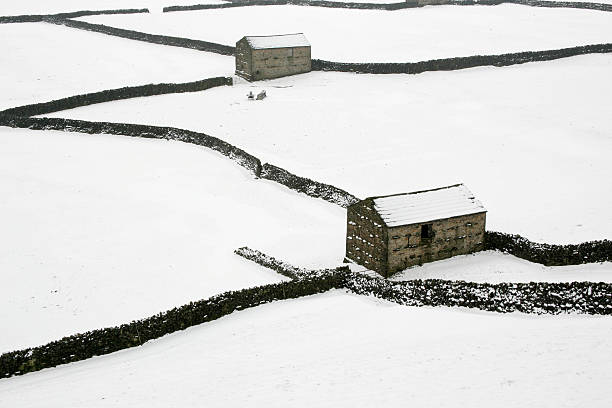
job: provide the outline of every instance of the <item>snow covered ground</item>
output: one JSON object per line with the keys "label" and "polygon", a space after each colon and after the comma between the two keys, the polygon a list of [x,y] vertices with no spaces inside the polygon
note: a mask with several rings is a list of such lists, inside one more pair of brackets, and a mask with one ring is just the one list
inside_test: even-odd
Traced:
{"label": "snow covered ground", "polygon": [[380,62],[404,62],[461,56],[562,48],[586,44],[612,42],[612,13],[588,10],[538,8],[506,4],[493,7],[487,6],[442,6],[417,8],[394,11],[333,9],[317,7],[283,6],[263,6],[144,15],[90,16],[82,20],[152,33],[194,38],[233,46],[242,36],[303,32],[312,43],[312,57],[335,61]]}
{"label": "snow covered ground", "polygon": [[177,5],[206,4],[213,3],[225,3],[224,1],[218,0],[55,0],[51,1],[35,0],[27,0],[11,1],[5,0],[0,5],[0,16],[32,14],[49,14],[69,12],[85,10],[111,10],[109,9],[147,8],[152,12],[161,12],[164,6]]}
{"label": "snow covered ground", "polygon": [[44,23],[24,23],[20,24],[0,24],[0,96],[0,109],[26,104],[41,102],[62,97],[113,88],[163,82],[182,82],[193,81],[209,77],[229,75],[234,71],[234,58],[186,49],[145,43]]}
{"label": "snow covered ground", "polygon": [[529,316],[518,314],[498,314],[446,308],[412,308],[335,291],[325,294],[260,306],[150,342],[141,347],[14,378],[0,380],[0,399],[4,406],[27,408],[79,406],[86,407],[126,406],[133,407],[288,407],[407,407],[529,407],[554,408],[583,406],[606,408],[611,406],[612,318],[600,316]]}
{"label": "snow covered ground", "polygon": [[[304,176],[335,185],[361,197],[412,191],[464,182],[488,209],[487,229],[521,234],[538,242],[565,243],[612,238],[612,185],[608,182],[612,169],[609,153],[612,149],[612,101],[608,96],[612,94],[612,55],[589,55],[554,61],[499,68],[487,67],[451,72],[434,72],[417,75],[365,75],[317,72],[252,84],[241,82],[232,87],[217,88],[200,93],[161,96],[108,103],[55,113],[56,117],[167,125],[203,131],[229,141],[267,161]],[[245,94],[265,88],[269,97],[262,102],[247,101]]]}
{"label": "snow covered ground", "polygon": [[[468,281],[493,283],[508,282],[568,282],[579,281],[602,282],[612,282],[612,263],[608,262],[591,264],[547,267],[543,265],[529,262],[513,256],[494,251],[485,251],[473,254],[459,256],[449,259],[430,263],[408,269],[396,275],[391,279],[400,281],[416,279],[441,279],[454,280],[459,279]],[[364,269],[361,267],[356,265],[356,269]]]}
{"label": "snow covered ground", "polygon": [[316,268],[339,264],[343,257],[345,212],[340,207],[300,195],[271,182],[258,180],[229,159],[207,149],[183,143],[103,135],[91,135],[0,128],[0,319],[1,325],[0,352],[41,344],[73,333],[127,322],[225,291],[281,281],[281,276],[233,254],[233,249],[247,245],[301,266]]}

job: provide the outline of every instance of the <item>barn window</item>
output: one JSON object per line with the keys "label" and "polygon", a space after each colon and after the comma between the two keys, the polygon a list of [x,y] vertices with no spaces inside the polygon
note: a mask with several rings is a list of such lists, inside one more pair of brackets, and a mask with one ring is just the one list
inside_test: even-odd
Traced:
{"label": "barn window", "polygon": [[421,227],[421,239],[429,239],[433,238],[433,224],[423,224]]}

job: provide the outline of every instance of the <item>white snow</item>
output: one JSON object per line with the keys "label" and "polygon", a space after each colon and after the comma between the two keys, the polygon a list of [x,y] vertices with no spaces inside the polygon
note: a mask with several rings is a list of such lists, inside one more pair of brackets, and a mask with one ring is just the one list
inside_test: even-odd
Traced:
{"label": "white snow", "polygon": [[32,14],[50,14],[89,10],[136,9],[147,8],[152,12],[161,12],[164,6],[180,5],[225,3],[224,1],[218,0],[54,0],[50,1],[38,0],[23,0],[13,1],[5,0],[0,3],[0,16]]}
{"label": "white snow", "polygon": [[20,24],[0,24],[0,67],[0,109],[26,104],[41,102],[68,96],[114,88],[164,82],[188,82],[210,77],[231,75],[234,70],[234,58],[187,49],[145,43],[44,23],[24,23]]}
{"label": "white snow", "polygon": [[130,406],[134,407],[298,407],[453,407],[536,407],[546,408],[579,407],[607,408],[612,404],[610,363],[612,359],[612,320],[607,316],[530,316],[518,314],[497,314],[445,308],[412,308],[336,292],[260,306],[150,342],[141,347],[14,378],[0,380],[0,399],[5,406],[27,408]]}
{"label": "white snow", "polygon": [[[213,134],[292,172],[340,187],[364,198],[465,182],[488,210],[487,229],[521,234],[535,241],[567,243],[612,237],[612,160],[612,80],[612,55],[590,55],[551,62],[416,75],[362,75],[318,72],[252,84],[238,79],[236,85],[197,93],[133,99],[60,112],[51,116],[177,126]],[[346,211],[338,206],[298,194],[275,183],[257,179],[229,159],[206,148],[175,142],[114,136],[0,128],[0,352],[34,346],[78,332],[124,323],[226,291],[281,281],[286,278],[233,254],[233,250],[245,245],[303,268],[337,267],[344,255]],[[609,316],[494,314],[465,309],[405,307],[372,298],[335,292],[261,306],[149,342],[145,346],[0,381],[0,407],[288,407],[555,407],[611,407],[612,320]],[[126,16],[91,17],[85,20],[152,32],[233,44],[244,35],[303,31],[313,44],[313,57],[341,61],[410,61],[452,56],[554,48],[611,41],[611,13],[504,5],[493,7],[427,7],[394,12],[283,6]],[[234,73],[233,57],[144,43],[42,23],[0,25],[0,109],[111,88],[163,82],[185,82]],[[398,280],[435,278],[493,282],[612,281],[612,263],[546,267],[489,250],[411,268],[392,278]],[[148,7],[159,13],[163,6],[204,2],[183,0],[23,0],[0,3],[0,15],[53,13],[89,9]],[[267,89],[265,101],[246,101],[246,93]]]}
{"label": "white snow", "polygon": [[[580,242],[612,237],[612,186],[609,182],[612,166],[609,153],[612,149],[612,80],[612,55],[587,55],[573,58],[501,68],[487,67],[451,72],[434,72],[417,75],[364,75],[318,72],[251,84],[245,82],[200,93],[161,96],[109,103],[56,113],[56,117],[158,124],[200,130],[236,144],[262,159],[304,176],[340,187],[362,198],[419,190],[464,182],[488,210],[487,229],[521,234],[534,241],[556,243]],[[263,102],[247,101],[245,94],[265,88],[269,97]]]}
{"label": "white snow", "polygon": [[473,254],[458,256],[448,259],[425,264],[419,267],[410,268],[392,277],[392,280],[433,279],[460,280],[495,283],[506,282],[571,282],[578,281],[601,282],[612,282],[612,263],[608,262],[579,265],[559,266],[548,267],[540,264],[529,262],[511,255],[493,251],[485,251]]}
{"label": "white snow", "polygon": [[0,352],[42,344],[76,332],[128,322],[222,292],[280,281],[283,277],[233,254],[234,249],[247,245],[300,266],[315,268],[339,264],[343,256],[345,211],[340,207],[295,193],[274,183],[259,180],[227,158],[204,148],[183,143],[105,135],[92,135],[0,128],[0,313]]}
{"label": "white snow", "polygon": [[310,46],[310,45],[306,37],[301,33],[297,33],[295,34],[289,34],[265,36],[247,36],[246,39],[253,49],[285,48],[292,47],[299,47]]}
{"label": "white snow", "polygon": [[125,15],[84,17],[82,20],[152,33],[191,38],[233,45],[246,34],[271,35],[300,32],[305,34],[312,46],[312,57],[343,62],[405,62],[461,56],[562,48],[580,45],[611,42],[612,34],[612,13],[591,10],[539,8],[506,4],[497,6],[442,6],[406,9],[397,11],[332,9],[319,7],[279,6],[248,7],[169,13],[162,15]]}
{"label": "white snow", "polygon": [[392,227],[442,219],[485,212],[485,208],[463,184],[434,189],[374,198],[374,206],[387,226]]}

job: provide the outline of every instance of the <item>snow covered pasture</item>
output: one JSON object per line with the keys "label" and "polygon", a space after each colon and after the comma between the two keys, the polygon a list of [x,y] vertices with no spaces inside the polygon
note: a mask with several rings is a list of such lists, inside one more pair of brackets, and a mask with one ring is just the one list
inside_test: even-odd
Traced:
{"label": "snow covered pasture", "polygon": [[[231,87],[218,88],[199,93],[160,96],[107,103],[55,113],[55,117],[167,125],[202,131],[228,141],[271,163],[281,166],[297,174],[335,185],[361,197],[411,191],[464,182],[489,210],[487,218],[488,229],[520,234],[534,241],[553,243],[571,243],[610,238],[612,227],[612,188],[607,181],[611,175],[612,127],[612,82],[608,79],[612,68],[612,55],[587,55],[554,61],[499,68],[487,67],[451,72],[433,72],[416,75],[365,75],[319,72],[252,84],[240,82]],[[247,101],[245,94],[265,88],[269,97],[262,102]]]}
{"label": "snow covered pasture", "polygon": [[145,15],[92,16],[81,18],[86,21],[151,33],[185,37],[232,45],[245,35],[264,35],[303,32],[311,42],[313,58],[345,62],[407,62],[450,57],[562,48],[580,45],[609,42],[612,38],[612,13],[591,10],[538,8],[507,4],[496,6],[443,6],[416,8],[393,11],[332,9],[319,7],[277,6],[248,7]]}
{"label": "snow covered pasture", "polygon": [[610,391],[612,352],[612,318],[590,316],[527,316],[519,314],[499,314],[440,308],[412,308],[335,291],[325,294],[260,306],[153,341],[134,349],[0,381],[0,399],[6,406],[27,408],[76,406],[185,407],[262,407],[370,407],[375,406],[406,407],[532,407],[553,408],[586,406],[600,408],[609,407],[612,402]]}
{"label": "snow covered pasture", "polygon": [[114,88],[164,82],[185,82],[231,74],[234,69],[234,60],[230,57],[187,49],[150,44],[44,23],[24,23],[20,24],[0,24],[0,67],[0,95],[0,110],[20,105],[41,102],[68,96]]}
{"label": "snow covered pasture", "polygon": [[[425,264],[423,266],[410,268],[390,278],[399,281],[419,279],[430,279],[463,280],[475,282],[499,283],[506,282],[572,282],[579,281],[602,282],[612,282],[612,263],[608,262],[579,265],[557,266],[548,267],[540,264],[530,262],[511,255],[493,251],[486,251],[473,254],[458,256],[453,258]],[[363,267],[355,265],[354,270],[362,270]]]}
{"label": "snow covered pasture", "polygon": [[103,135],[91,135],[0,128],[0,269],[2,273],[0,292],[1,352],[42,344],[77,332],[124,323],[222,292],[280,281],[283,277],[233,254],[234,249],[246,245],[266,251],[296,264],[314,268],[340,264],[343,256],[344,210],[322,201],[305,197],[270,182],[260,181],[228,159],[207,149],[183,143]]}

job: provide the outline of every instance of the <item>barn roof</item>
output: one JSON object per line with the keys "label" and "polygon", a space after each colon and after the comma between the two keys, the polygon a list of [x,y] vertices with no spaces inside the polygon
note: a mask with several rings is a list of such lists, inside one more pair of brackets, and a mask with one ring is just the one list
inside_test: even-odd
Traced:
{"label": "barn roof", "polygon": [[252,49],[288,48],[310,46],[310,44],[303,33],[297,33],[295,34],[274,35],[268,36],[247,36],[245,37]]}
{"label": "barn roof", "polygon": [[379,197],[372,197],[375,208],[387,226],[392,227],[426,222],[453,217],[486,212],[484,207],[462,183],[429,190]]}

